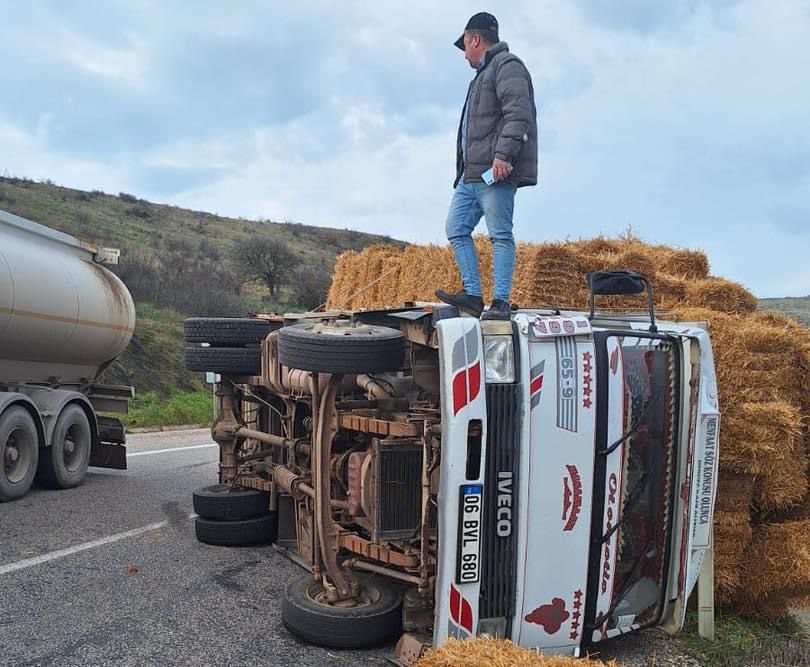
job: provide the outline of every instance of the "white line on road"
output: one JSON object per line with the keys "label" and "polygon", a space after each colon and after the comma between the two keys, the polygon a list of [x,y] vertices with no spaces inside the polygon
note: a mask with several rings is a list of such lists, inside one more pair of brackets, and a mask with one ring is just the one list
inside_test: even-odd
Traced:
{"label": "white line on road", "polygon": [[6,574],[54,560],[87,550],[160,529],[168,525],[169,521],[163,521],[145,526],[67,548],[51,552],[5,565],[0,566],[0,575]]}
{"label": "white line on road", "polygon": [[[170,521],[162,521],[81,544],[51,552],[5,565],[0,565],[0,576],[84,551],[132,537],[164,528],[168,525]],[[190,513],[187,518],[192,519],[199,516],[195,513]]]}
{"label": "white line on road", "polygon": [[147,451],[131,453],[127,453],[127,458],[148,455],[160,454],[181,451],[190,450],[213,447],[218,447],[219,445],[215,443],[210,443],[206,444],[196,445],[191,446],[179,447]]}

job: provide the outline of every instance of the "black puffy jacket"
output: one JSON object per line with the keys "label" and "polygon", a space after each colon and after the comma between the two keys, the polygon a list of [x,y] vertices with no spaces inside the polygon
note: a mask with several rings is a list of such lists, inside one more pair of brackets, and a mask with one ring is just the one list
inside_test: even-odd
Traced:
{"label": "black puffy jacket", "polygon": [[[457,167],[454,188],[458,184],[463,171],[465,183],[482,182],[481,174],[491,167],[495,157],[511,163],[514,167],[508,179],[519,187],[537,184],[538,157],[537,128],[533,86],[529,72],[521,60],[509,52],[507,43],[500,41],[485,53],[484,66],[479,70],[470,84],[467,99],[459,125],[457,141]],[[464,115],[467,111],[469,105],[465,147],[463,155],[461,136]]]}

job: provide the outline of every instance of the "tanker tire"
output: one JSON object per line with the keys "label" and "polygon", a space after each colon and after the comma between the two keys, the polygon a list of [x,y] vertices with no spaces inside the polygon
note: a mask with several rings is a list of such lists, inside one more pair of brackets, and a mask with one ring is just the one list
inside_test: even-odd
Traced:
{"label": "tanker tire", "polygon": [[322,583],[314,581],[310,574],[290,582],[285,586],[281,611],[283,624],[292,634],[309,643],[328,648],[367,648],[381,645],[398,635],[402,629],[402,596],[394,586],[382,577],[361,577],[361,583],[366,591],[371,585],[379,594],[379,598],[371,604],[348,607],[339,607],[322,604],[314,600],[311,592],[322,590]]}
{"label": "tanker tire", "polygon": [[326,373],[340,374],[375,373],[400,370],[404,364],[405,358],[405,338],[399,330],[386,327],[373,327],[374,331],[372,335],[356,336],[352,335],[338,336],[317,334],[312,331],[315,324],[310,323],[289,326],[278,330],[278,357],[282,364],[290,368]]}
{"label": "tanker tire", "polygon": [[276,512],[267,512],[259,516],[247,519],[231,520],[214,520],[197,517],[195,521],[195,531],[198,541],[215,546],[239,547],[260,545],[272,543],[277,538],[278,518]]}
{"label": "tanker tire", "polygon": [[267,512],[269,499],[266,493],[258,490],[239,487],[231,490],[228,484],[216,484],[196,489],[193,494],[193,506],[194,512],[204,519],[221,520],[229,520],[246,519],[258,516]]}
{"label": "tanker tire", "polygon": [[270,321],[256,318],[189,318],[184,321],[184,336],[187,343],[207,343],[213,346],[227,347],[248,345],[260,343],[271,331]]}
{"label": "tanker tire", "polygon": [[51,445],[41,450],[37,480],[48,488],[61,489],[71,488],[80,485],[85,477],[89,463],[92,445],[91,427],[87,415],[79,405],[73,403],[67,405],[60,414],[54,428]]}
{"label": "tanker tire", "polygon": [[259,375],[261,371],[261,350],[257,348],[228,348],[206,347],[186,347],[184,359],[185,366],[188,370],[197,371],[209,371],[223,374],[240,375]]}
{"label": "tanker tire", "polygon": [[23,407],[11,406],[0,415],[0,502],[8,502],[24,496],[30,488],[36,474],[39,455],[39,437],[34,420],[29,412]]}

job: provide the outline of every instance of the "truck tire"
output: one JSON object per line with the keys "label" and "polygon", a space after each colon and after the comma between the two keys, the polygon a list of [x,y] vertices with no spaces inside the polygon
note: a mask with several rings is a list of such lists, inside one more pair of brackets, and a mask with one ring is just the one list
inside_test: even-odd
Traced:
{"label": "truck tire", "polygon": [[58,416],[54,429],[51,445],[40,452],[38,479],[42,484],[50,488],[64,489],[78,486],[84,479],[88,468],[92,445],[92,438],[90,422],[84,410],[78,405],[74,403],[66,406]]}
{"label": "truck tire", "polygon": [[25,495],[30,488],[36,474],[39,455],[39,437],[34,419],[25,408],[18,406],[11,406],[0,415],[0,502],[12,501]]}
{"label": "truck tire", "polygon": [[261,350],[257,348],[186,347],[184,360],[186,368],[193,371],[209,371],[223,374],[242,375],[259,375],[261,371]]}
{"label": "truck tire", "polygon": [[277,538],[278,518],[276,512],[267,512],[259,516],[247,519],[231,520],[215,520],[199,517],[195,518],[195,531],[198,541],[215,546],[227,546],[234,547],[259,545],[272,543]]}
{"label": "truck tire", "polygon": [[189,318],[184,321],[184,336],[187,343],[206,343],[216,347],[240,346],[260,343],[270,332],[271,326],[269,321],[256,318]]}
{"label": "truck tire", "polygon": [[352,607],[333,606],[322,601],[323,584],[314,580],[310,574],[286,584],[282,601],[282,622],[289,631],[306,642],[329,648],[366,648],[383,644],[401,632],[402,596],[396,588],[382,577],[371,577],[361,580],[361,593],[365,603]]}
{"label": "truck tire", "polygon": [[285,327],[278,331],[278,355],[281,363],[287,367],[315,372],[349,374],[394,371],[402,368],[405,358],[405,339],[400,331],[389,327],[365,325],[340,327],[311,322]]}
{"label": "truck tire", "polygon": [[193,507],[196,514],[205,519],[220,520],[231,520],[252,518],[267,512],[269,499],[267,494],[258,490],[241,487],[237,487],[231,490],[229,485],[223,484],[216,484],[196,489],[193,494]]}

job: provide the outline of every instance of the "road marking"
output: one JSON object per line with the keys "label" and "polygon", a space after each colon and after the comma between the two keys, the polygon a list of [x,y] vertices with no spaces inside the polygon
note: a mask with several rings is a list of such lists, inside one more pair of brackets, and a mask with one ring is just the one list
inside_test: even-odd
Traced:
{"label": "road marking", "polygon": [[126,458],[148,455],[160,454],[173,452],[190,450],[213,447],[218,447],[219,445],[215,443],[210,443],[206,444],[196,445],[191,446],[163,449],[139,452],[132,453],[128,453]]}
{"label": "road marking", "polygon": [[169,521],[163,521],[145,526],[67,548],[51,552],[5,565],[0,566],[0,576],[6,574],[65,557],[73,554],[109,544],[128,538],[155,531],[168,526]]}

